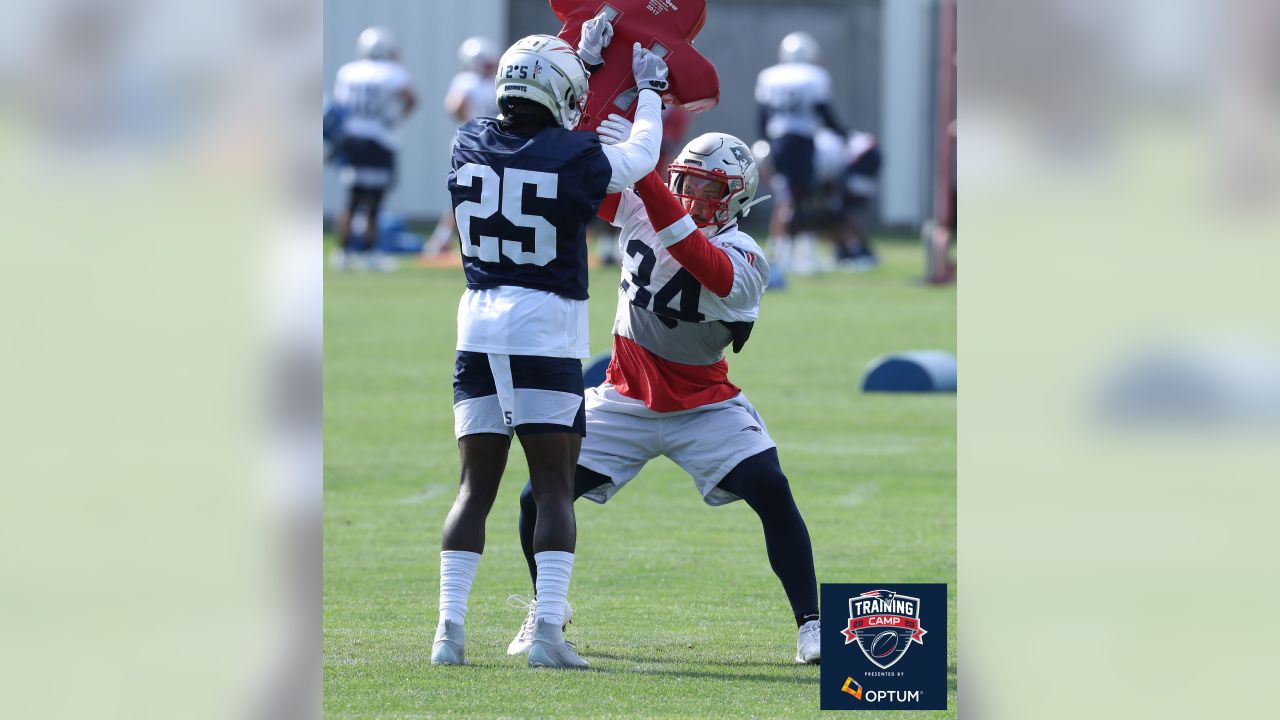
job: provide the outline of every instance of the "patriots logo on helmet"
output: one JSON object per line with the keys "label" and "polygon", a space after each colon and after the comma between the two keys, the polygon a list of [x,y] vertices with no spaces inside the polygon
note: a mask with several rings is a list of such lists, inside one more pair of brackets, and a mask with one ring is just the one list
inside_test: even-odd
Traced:
{"label": "patriots logo on helmet", "polygon": [[744,172],[754,161],[749,152],[746,148],[738,145],[730,145],[730,150],[738,161]]}

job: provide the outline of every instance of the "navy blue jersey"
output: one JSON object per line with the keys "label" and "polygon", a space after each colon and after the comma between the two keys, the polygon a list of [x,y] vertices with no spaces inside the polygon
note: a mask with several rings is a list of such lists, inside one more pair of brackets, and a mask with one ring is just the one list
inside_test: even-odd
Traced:
{"label": "navy blue jersey", "polygon": [[547,127],[528,137],[503,131],[494,118],[474,118],[459,128],[454,146],[448,184],[454,207],[468,289],[485,289],[508,285],[547,291],[579,301],[588,298],[585,228],[604,199],[612,170],[595,133],[569,131],[557,126]]}

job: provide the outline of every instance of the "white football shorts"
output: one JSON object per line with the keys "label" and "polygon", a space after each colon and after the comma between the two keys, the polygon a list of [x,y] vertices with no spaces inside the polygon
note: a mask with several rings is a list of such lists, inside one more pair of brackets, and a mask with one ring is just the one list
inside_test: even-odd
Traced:
{"label": "white football shorts", "polygon": [[741,498],[717,487],[718,483],[743,460],[776,447],[763,420],[742,392],[732,399],[686,411],[659,414],[649,410],[639,401],[620,395],[609,383],[586,390],[586,432],[578,464],[609,478],[612,482],[591,490],[584,497],[598,503],[606,502],[639,473],[649,460],[665,455],[688,473],[707,505],[723,505]]}

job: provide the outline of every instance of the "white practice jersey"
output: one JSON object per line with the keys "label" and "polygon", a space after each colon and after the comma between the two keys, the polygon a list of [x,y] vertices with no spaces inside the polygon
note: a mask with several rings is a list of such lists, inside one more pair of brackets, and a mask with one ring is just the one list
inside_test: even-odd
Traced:
{"label": "white practice jersey", "polygon": [[841,180],[850,163],[851,159],[847,146],[841,137],[833,131],[827,128],[820,128],[814,137],[814,180],[821,185]]}
{"label": "white practice jersey", "polygon": [[817,105],[830,102],[831,84],[829,73],[823,68],[810,63],[782,63],[767,68],[759,74],[755,93],[757,102],[769,109],[766,133],[771,140],[786,134],[812,136],[822,124],[815,109]]}
{"label": "white practice jersey", "polygon": [[568,298],[546,291],[509,285],[486,289],[469,289],[465,291],[459,305],[457,319],[458,333],[457,350],[509,355],[529,355],[547,357],[585,358],[590,356],[588,329],[587,302]]}
{"label": "white practice jersey", "polygon": [[[879,182],[877,174],[860,172],[856,165],[853,171],[846,180],[846,185],[849,192],[863,196],[872,196],[877,194],[879,189]],[[868,133],[857,131],[850,134],[847,144],[846,151],[851,163],[855,163],[876,145],[875,137]]]}
{"label": "white practice jersey", "polygon": [[724,249],[733,266],[733,283],[729,294],[722,298],[702,286],[664,247],[658,233],[652,228],[646,211],[638,195],[629,190],[622,193],[613,224],[621,228],[619,243],[622,259],[622,282],[619,288],[619,301],[613,334],[631,339],[660,358],[688,365],[708,365],[721,359],[731,340],[728,328],[718,321],[756,321],[770,272],[762,250],[751,237],[732,225],[708,240],[711,244]]}
{"label": "white practice jersey", "polygon": [[348,110],[343,132],[348,136],[374,140],[389,148],[394,148],[396,144],[391,131],[403,115],[402,101],[396,95],[411,84],[406,70],[398,63],[380,60],[358,60],[343,65],[337,73],[334,89],[334,100]]}
{"label": "white practice jersey", "polygon": [[496,117],[499,111],[496,102],[494,76],[482,76],[478,73],[468,70],[456,74],[447,91],[447,96],[452,97],[459,96],[463,98],[464,121],[477,117]]}

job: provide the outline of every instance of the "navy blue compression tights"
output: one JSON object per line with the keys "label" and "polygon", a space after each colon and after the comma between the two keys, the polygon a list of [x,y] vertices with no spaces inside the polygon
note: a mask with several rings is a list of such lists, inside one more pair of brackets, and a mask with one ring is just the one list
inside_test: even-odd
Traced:
{"label": "navy blue compression tights", "polygon": [[[818,617],[818,594],[809,533],[792,496],[787,479],[780,466],[776,449],[770,449],[742,461],[719,483],[719,487],[740,497],[754,510],[761,520],[768,557],[772,568],[782,584],[798,624]],[[536,583],[536,565],[533,558],[533,531],[536,523],[537,509],[530,484],[526,483],[520,499],[519,531],[531,578]],[[577,466],[574,490],[575,500],[595,488],[610,481],[605,475]]]}

